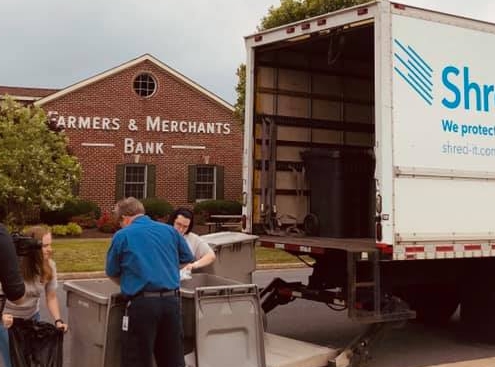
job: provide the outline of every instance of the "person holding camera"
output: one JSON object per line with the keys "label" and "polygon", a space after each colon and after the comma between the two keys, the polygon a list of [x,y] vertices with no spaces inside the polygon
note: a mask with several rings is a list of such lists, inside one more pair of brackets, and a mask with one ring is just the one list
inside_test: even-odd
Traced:
{"label": "person holding camera", "polygon": [[15,303],[20,303],[25,292],[25,286],[20,272],[15,249],[12,239],[6,228],[3,224],[0,224],[0,282],[2,287],[2,291],[8,300]]}
{"label": "person holding camera", "polygon": [[[2,224],[0,224],[0,273],[1,293],[5,295],[6,299],[14,303],[22,303],[25,291],[25,286],[20,272],[15,249],[12,239],[6,227]],[[3,359],[6,365],[10,359],[9,355],[8,336],[7,339],[7,343],[2,336],[2,329],[5,330],[2,325],[9,326],[12,321],[12,316],[7,314],[3,315],[3,309],[0,308],[0,313],[2,316],[2,323],[0,323],[0,363]],[[3,307],[4,299],[0,307]]]}
{"label": "person holding camera", "polygon": [[[54,319],[54,323],[57,328],[65,332],[68,330],[68,326],[61,318],[60,308],[56,292],[57,284],[57,273],[55,263],[51,258],[52,252],[51,244],[52,242],[52,235],[48,228],[40,226],[35,226],[25,230],[25,235],[29,236],[37,240],[41,243],[41,248],[37,248],[18,258],[24,282],[26,292],[24,297],[21,302],[13,302],[7,301],[4,312],[4,316],[8,319],[4,321],[4,327],[10,327],[9,323],[10,317],[35,320],[40,321],[40,298],[44,292],[47,308]],[[0,327],[0,339],[7,337],[7,340],[0,341],[3,344],[8,343],[8,333]],[[7,358],[6,367],[11,367],[10,358]]]}

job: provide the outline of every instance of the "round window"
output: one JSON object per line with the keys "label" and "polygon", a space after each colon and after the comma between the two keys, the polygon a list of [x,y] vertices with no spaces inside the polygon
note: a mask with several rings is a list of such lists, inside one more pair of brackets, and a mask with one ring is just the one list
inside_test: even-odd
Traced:
{"label": "round window", "polygon": [[155,93],[157,84],[154,77],[148,73],[142,73],[135,77],[133,84],[133,88],[136,93],[137,94],[142,97],[149,97]]}

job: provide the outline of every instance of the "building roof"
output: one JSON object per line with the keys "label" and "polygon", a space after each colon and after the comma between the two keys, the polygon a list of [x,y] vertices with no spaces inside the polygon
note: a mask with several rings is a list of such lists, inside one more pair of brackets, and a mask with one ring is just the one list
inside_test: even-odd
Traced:
{"label": "building roof", "polygon": [[0,86],[0,100],[6,94],[7,94],[17,101],[35,101],[59,91],[59,89],[36,88],[24,87]]}
{"label": "building roof", "polygon": [[203,94],[220,105],[234,112],[234,107],[229,103],[213,93],[209,91],[190,79],[165,64],[148,53],[143,55],[113,68],[81,81],[66,88],[59,90],[40,99],[35,102],[36,105],[41,105],[59,98],[67,94],[108,77],[145,61],[149,61],[165,71]]}

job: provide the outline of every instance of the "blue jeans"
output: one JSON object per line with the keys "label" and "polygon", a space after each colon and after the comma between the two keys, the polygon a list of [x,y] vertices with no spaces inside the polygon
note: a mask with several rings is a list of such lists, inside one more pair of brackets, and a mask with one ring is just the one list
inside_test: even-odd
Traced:
{"label": "blue jeans", "polygon": [[148,298],[142,297],[134,298],[127,309],[129,322],[127,331],[122,331],[122,354],[121,367],[151,367],[154,354],[157,367],[184,367],[182,322],[179,297],[173,296]]}
{"label": "blue jeans", "polygon": [[[11,367],[12,367],[11,358],[10,360],[9,340],[8,329],[5,328],[1,322],[0,323],[0,358],[3,358],[3,361],[4,365],[0,364],[0,366]],[[31,319],[38,321],[40,320],[40,316],[39,312],[34,315]]]}
{"label": "blue jeans", "polygon": [[[0,321],[0,360],[0,365],[3,366],[7,367],[11,367],[11,364],[9,348],[9,341],[8,330],[4,327],[2,323]],[[2,359],[4,364],[2,364],[1,365]]]}

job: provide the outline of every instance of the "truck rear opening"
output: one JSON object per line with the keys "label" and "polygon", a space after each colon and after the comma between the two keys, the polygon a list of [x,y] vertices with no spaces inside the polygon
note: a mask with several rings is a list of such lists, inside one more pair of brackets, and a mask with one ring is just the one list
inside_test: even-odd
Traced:
{"label": "truck rear opening", "polygon": [[[254,89],[253,138],[254,170],[252,186],[252,233],[297,237],[301,235],[343,239],[333,243],[345,244],[346,239],[366,239],[373,245],[375,236],[375,192],[374,175],[375,163],[373,148],[375,140],[374,101],[374,29],[372,21],[363,20],[340,27],[321,30],[315,29],[306,34],[280,40],[254,49]],[[285,29],[288,35],[295,31],[296,26]],[[297,27],[311,27],[303,23]]]}
{"label": "truck rear opening", "polygon": [[246,38],[246,103],[243,174],[245,231],[260,235],[260,245],[282,249],[296,255],[307,254],[314,260],[307,284],[274,279],[260,294],[265,312],[300,298],[324,303],[334,310],[346,310],[350,318],[371,325],[369,332],[374,335],[384,325],[415,317],[425,323],[444,324],[461,305],[461,320],[467,331],[484,330],[494,338],[495,318],[490,311],[495,305],[495,283],[489,280],[495,264],[495,233],[490,204],[495,201],[493,138],[493,48],[483,47],[495,39],[495,24],[379,0],[264,31]]}

